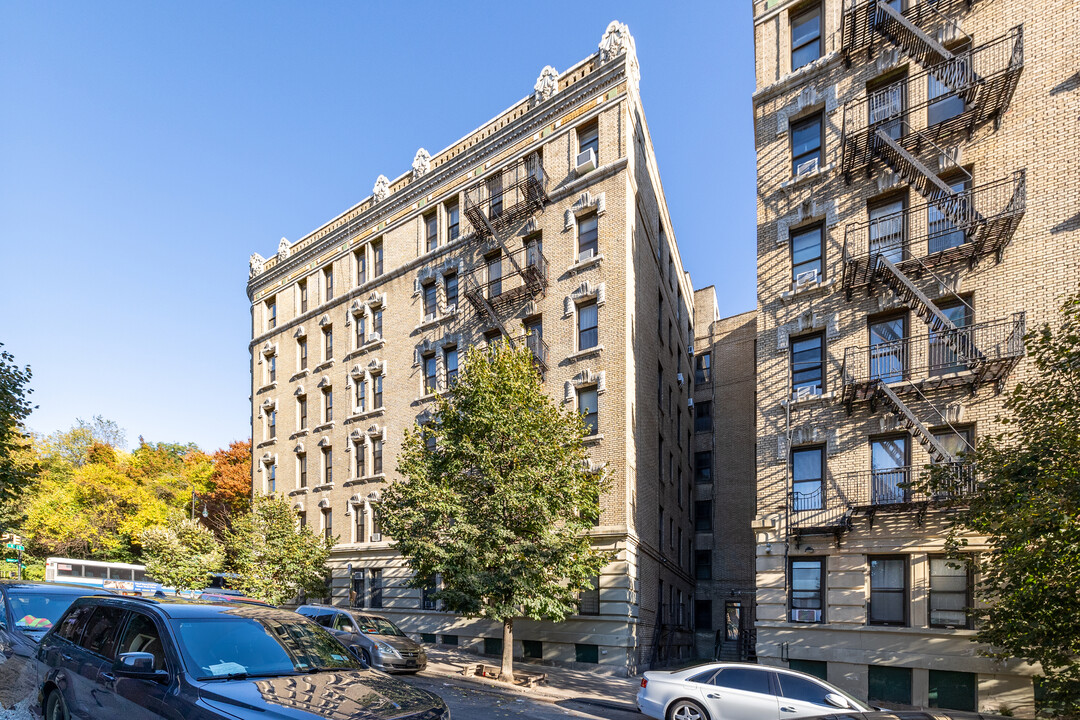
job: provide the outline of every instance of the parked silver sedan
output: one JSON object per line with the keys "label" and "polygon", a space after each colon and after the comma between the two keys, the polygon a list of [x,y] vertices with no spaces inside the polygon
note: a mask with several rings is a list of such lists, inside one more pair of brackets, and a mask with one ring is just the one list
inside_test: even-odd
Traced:
{"label": "parked silver sedan", "polygon": [[644,674],[637,696],[637,705],[640,712],[658,720],[783,720],[814,717],[840,708],[861,712],[872,710],[869,706],[816,677],[787,669],[743,663],[712,663],[675,671],[649,671]]}

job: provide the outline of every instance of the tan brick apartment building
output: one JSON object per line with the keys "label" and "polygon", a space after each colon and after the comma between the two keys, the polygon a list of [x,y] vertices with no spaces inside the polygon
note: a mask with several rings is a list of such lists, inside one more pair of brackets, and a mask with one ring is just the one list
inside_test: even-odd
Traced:
{"label": "tan brick apartment building", "polygon": [[695,638],[698,657],[745,661],[754,657],[755,553],[754,535],[750,527],[755,514],[755,385],[756,311],[721,319],[714,287],[695,290],[694,421],[694,512]]}
{"label": "tan brick apartment building", "polygon": [[904,487],[928,462],[956,463],[957,493],[972,491],[971,476],[960,463],[964,449],[996,430],[1002,394],[1027,373],[1022,332],[1052,318],[1058,300],[1080,277],[1077,122],[1080,92],[1080,5],[1026,0],[760,0],[754,2],[757,88],[753,98],[758,166],[758,504],[754,524],[757,552],[757,652],[762,661],[812,671],[859,695],[890,704],[1033,712],[1032,666],[979,658],[966,614],[974,578],[941,556],[944,515],[930,498]]}
{"label": "tan brick apartment building", "polygon": [[274,257],[252,256],[248,293],[252,303],[252,408],[255,492],[281,492],[291,499],[304,522],[339,539],[331,559],[333,602],[380,609],[413,635],[491,652],[499,650],[501,627],[443,612],[422,591],[405,587],[407,569],[379,530],[379,489],[398,479],[395,460],[406,428],[427,421],[435,393],[444,392],[468,346],[502,338],[532,348],[551,396],[586,412],[596,431],[590,443],[593,464],[613,474],[594,541],[618,553],[599,578],[599,590],[582,595],[580,613],[561,624],[522,622],[515,634],[515,656],[600,665],[619,673],[690,654],[693,586],[691,366],[693,290],[678,253],[638,92],[638,70],[633,41],[625,25],[611,23],[594,54],[562,73],[545,66],[529,95],[455,144],[433,155],[419,149],[409,171],[391,180],[380,175],[371,196],[293,244],[283,239]]}

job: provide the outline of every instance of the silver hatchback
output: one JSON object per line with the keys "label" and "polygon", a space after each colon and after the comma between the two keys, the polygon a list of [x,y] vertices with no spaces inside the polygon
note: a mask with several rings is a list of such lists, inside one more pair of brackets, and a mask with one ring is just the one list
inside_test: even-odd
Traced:
{"label": "silver hatchback", "polygon": [[425,669],[427,660],[423,647],[408,637],[393,623],[383,616],[360,610],[345,609],[327,605],[309,604],[300,607],[295,611],[312,619],[332,632],[348,647],[356,646],[362,658],[370,667],[386,672],[417,672]]}

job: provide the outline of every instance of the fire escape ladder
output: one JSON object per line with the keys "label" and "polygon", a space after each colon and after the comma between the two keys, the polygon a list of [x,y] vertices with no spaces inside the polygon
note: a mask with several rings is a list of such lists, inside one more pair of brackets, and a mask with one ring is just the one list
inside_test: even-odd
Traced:
{"label": "fire escape ladder", "polygon": [[471,286],[466,289],[465,294],[468,299],[477,311],[485,316],[494,325],[500,329],[502,335],[506,337],[511,347],[516,349],[516,343],[500,317],[486,297],[484,291],[469,273],[466,281]]}
{"label": "fire escape ladder", "polygon": [[[954,195],[952,189],[934,173],[920,160],[894,139],[885,128],[880,127],[875,130],[875,150],[890,167],[913,186],[922,195],[931,200],[937,192],[942,196]],[[911,133],[918,134],[916,130],[910,130]],[[945,208],[941,209],[945,214]]]}
{"label": "fire escape ladder", "polygon": [[944,61],[952,60],[955,56],[887,2],[879,1],[876,5],[876,20],[879,31],[906,54],[924,67],[932,66]]}
{"label": "fire escape ladder", "polygon": [[955,353],[958,362],[962,362],[972,368],[978,365],[983,357],[974,344],[970,332],[965,328],[958,328],[885,254],[878,254],[876,261],[877,274],[891,291],[902,301],[913,308],[916,313],[929,327],[932,332],[937,334],[936,339]]}
{"label": "fire escape ladder", "polygon": [[926,449],[935,463],[947,462],[952,463],[957,461],[948,451],[934,436],[887,384],[877,381],[877,392],[882,401],[899,417],[906,430],[920,445]]}

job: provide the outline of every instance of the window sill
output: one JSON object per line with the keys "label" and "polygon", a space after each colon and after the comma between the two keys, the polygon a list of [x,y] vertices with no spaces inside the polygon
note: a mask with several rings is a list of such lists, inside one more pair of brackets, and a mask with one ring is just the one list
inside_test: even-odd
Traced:
{"label": "window sill", "polygon": [[434,327],[448,320],[455,318],[457,314],[456,310],[451,312],[437,315],[430,320],[424,321],[414,327],[414,332],[423,331]]}
{"label": "window sill", "polygon": [[292,376],[291,375],[290,381],[295,381],[303,378],[308,376],[310,372],[307,368],[301,370]]}
{"label": "window sill", "polygon": [[275,445],[277,440],[276,438],[270,438],[272,439],[265,440],[259,443],[256,447],[259,449],[270,446]]}
{"label": "window sill", "polygon": [[588,269],[594,266],[600,266],[605,257],[602,253],[593,256],[585,260],[579,260],[567,268],[567,273],[572,274]]}
{"label": "window sill", "polygon": [[308,436],[310,431],[306,428],[297,431],[291,435],[289,439],[292,440],[294,439]]}
{"label": "window sill", "polygon": [[595,355],[599,355],[603,349],[603,345],[598,345],[587,349],[577,351],[566,356],[566,360],[576,360]]}
{"label": "window sill", "polygon": [[335,422],[332,421],[315,427],[312,429],[312,433],[318,433],[331,430],[335,427]]}
{"label": "window sill", "polygon": [[350,478],[343,483],[344,488],[354,485],[385,481],[385,473],[380,473],[380,474],[365,476],[357,478],[357,477]]}
{"label": "window sill", "polygon": [[318,365],[313,368],[313,372],[316,373],[333,367],[336,360],[330,359]]}
{"label": "window sill", "polygon": [[836,397],[834,392],[827,392],[821,394],[808,396],[800,400],[794,400],[789,397],[781,401],[780,405],[785,408],[790,407],[796,408],[801,407],[811,406],[817,403],[824,403],[832,400]]}
{"label": "window sill", "polygon": [[818,290],[827,290],[833,286],[837,280],[834,276],[824,280],[802,286],[794,287],[790,290],[782,292],[780,296],[782,301],[790,301],[800,294],[804,295],[812,293]]}
{"label": "window sill", "polygon": [[583,444],[589,446],[596,445],[600,444],[604,437],[602,433],[597,433],[599,434],[590,435],[583,438]]}
{"label": "window sill", "polygon": [[816,171],[788,179],[780,184],[781,189],[787,191],[791,190],[801,185],[823,177],[829,174],[835,167],[835,162],[830,164],[820,167]]}
{"label": "window sill", "polygon": [[256,391],[256,394],[261,394],[273,390],[277,389],[277,383],[273,382],[262,386]]}
{"label": "window sill", "polygon": [[309,489],[305,487],[303,488],[299,488],[288,492],[289,497],[294,496],[303,495],[308,493]]}
{"label": "window sill", "polygon": [[335,486],[333,482],[325,483],[313,486],[312,488],[312,492],[319,492],[328,490],[332,490]]}
{"label": "window sill", "polygon": [[346,418],[345,422],[350,423],[359,422],[378,415],[384,412],[384,407],[374,408],[374,409],[359,413],[355,413]]}

